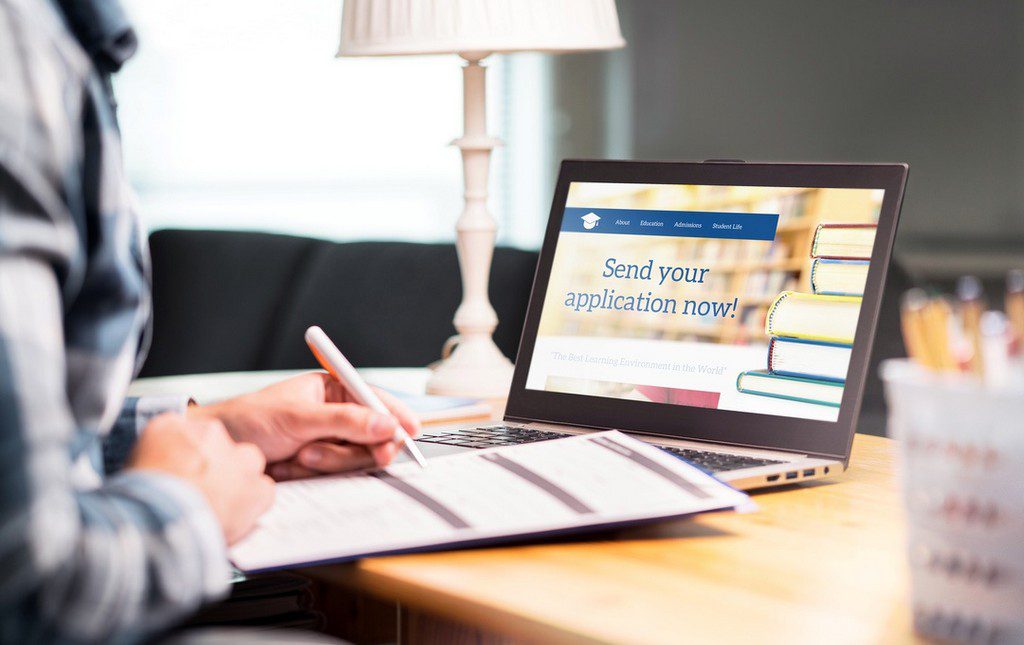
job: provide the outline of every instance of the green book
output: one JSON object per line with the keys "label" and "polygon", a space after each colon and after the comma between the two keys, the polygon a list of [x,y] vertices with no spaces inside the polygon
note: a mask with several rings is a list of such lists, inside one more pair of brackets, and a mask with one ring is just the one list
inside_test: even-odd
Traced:
{"label": "green book", "polygon": [[844,383],[828,380],[790,376],[770,373],[766,370],[743,371],[737,378],[737,390],[742,393],[782,399],[838,408],[841,403],[844,387]]}

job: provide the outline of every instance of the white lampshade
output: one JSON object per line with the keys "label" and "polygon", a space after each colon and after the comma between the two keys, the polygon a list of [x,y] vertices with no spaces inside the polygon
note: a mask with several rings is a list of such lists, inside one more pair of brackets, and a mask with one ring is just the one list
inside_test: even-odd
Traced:
{"label": "white lampshade", "polygon": [[622,48],[625,44],[620,31],[614,0],[344,0],[341,41],[338,56],[377,56],[474,52],[485,53],[537,51],[554,53]]}

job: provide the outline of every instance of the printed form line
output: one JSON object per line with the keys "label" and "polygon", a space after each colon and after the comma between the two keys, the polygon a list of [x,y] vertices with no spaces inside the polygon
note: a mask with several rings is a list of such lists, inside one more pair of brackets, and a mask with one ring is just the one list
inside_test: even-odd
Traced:
{"label": "printed form line", "polygon": [[593,443],[605,448],[637,463],[662,477],[698,498],[704,499],[709,498],[710,494],[670,469],[644,455],[637,452],[619,443],[605,437],[588,439]]}
{"label": "printed form line", "polygon": [[383,471],[379,471],[371,474],[376,478],[424,506],[454,528],[459,529],[470,528],[470,524],[449,508],[437,500],[405,481]]}
{"label": "printed form line", "polygon": [[516,475],[540,488],[578,514],[589,514],[595,511],[573,495],[548,479],[524,466],[497,453],[480,454],[481,459],[488,461]]}

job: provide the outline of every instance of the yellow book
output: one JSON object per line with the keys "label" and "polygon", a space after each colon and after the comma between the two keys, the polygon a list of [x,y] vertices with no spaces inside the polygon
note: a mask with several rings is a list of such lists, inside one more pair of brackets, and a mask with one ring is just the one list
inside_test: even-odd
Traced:
{"label": "yellow book", "polygon": [[816,341],[851,344],[855,334],[862,298],[854,296],[838,296],[811,294],[787,291],[780,294],[774,301],[767,312],[765,330],[768,335]]}
{"label": "yellow book", "polygon": [[865,288],[869,269],[869,261],[845,260],[838,260],[819,258],[813,260],[810,277],[812,288],[815,294],[831,295],[862,296]]}
{"label": "yellow book", "polygon": [[821,223],[816,229],[812,244],[811,257],[816,258],[824,258],[854,260],[870,260],[872,252],[877,228],[875,224]]}

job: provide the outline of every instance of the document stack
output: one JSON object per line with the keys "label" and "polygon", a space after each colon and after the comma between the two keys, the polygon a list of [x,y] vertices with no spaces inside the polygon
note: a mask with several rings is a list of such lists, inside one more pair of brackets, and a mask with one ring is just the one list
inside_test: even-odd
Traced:
{"label": "document stack", "polygon": [[229,597],[217,603],[204,607],[188,621],[184,628],[245,626],[249,630],[300,629],[315,630],[322,628],[325,616],[313,609],[313,596],[310,590],[311,581],[303,576],[288,572],[275,572],[253,576],[245,576],[239,573],[233,582]]}
{"label": "document stack", "polygon": [[767,356],[767,369],[742,372],[737,379],[737,388],[740,392],[839,408],[841,402],[876,228],[874,224],[818,224],[811,249],[811,294],[784,290],[773,302],[766,315],[765,330],[770,337]]}

